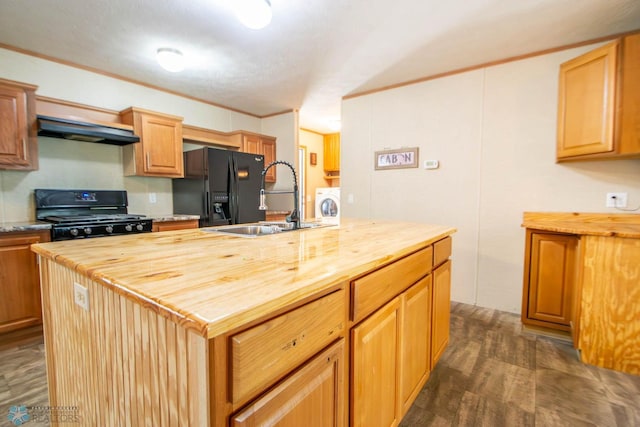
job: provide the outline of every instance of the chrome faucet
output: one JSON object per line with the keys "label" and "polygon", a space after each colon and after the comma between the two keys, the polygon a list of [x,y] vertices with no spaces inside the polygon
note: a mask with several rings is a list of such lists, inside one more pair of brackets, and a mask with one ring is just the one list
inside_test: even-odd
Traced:
{"label": "chrome faucet", "polygon": [[266,199],[265,194],[276,193],[283,194],[292,192],[283,192],[281,191],[265,192],[265,175],[270,168],[278,164],[286,165],[291,169],[293,176],[294,184],[293,188],[294,202],[294,207],[291,213],[286,217],[286,221],[294,224],[294,229],[300,229],[300,218],[298,210],[299,200],[299,196],[297,179],[297,175],[295,169],[289,162],[276,160],[265,167],[262,172],[259,206],[259,210],[267,210]]}

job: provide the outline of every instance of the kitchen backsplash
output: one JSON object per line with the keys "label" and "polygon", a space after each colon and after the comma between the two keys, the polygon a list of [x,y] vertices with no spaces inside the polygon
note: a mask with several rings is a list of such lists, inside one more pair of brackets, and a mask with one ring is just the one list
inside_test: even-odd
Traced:
{"label": "kitchen backsplash", "polygon": [[[100,144],[90,144],[83,142],[39,137],[39,170],[30,172],[14,171],[0,171],[0,222],[29,221],[35,219],[35,207],[32,193],[35,188],[76,189],[101,189],[128,190],[129,212],[151,216],[172,214],[171,180],[167,178],[123,177],[122,158],[122,147]],[[156,203],[150,203],[150,193],[155,193]]]}

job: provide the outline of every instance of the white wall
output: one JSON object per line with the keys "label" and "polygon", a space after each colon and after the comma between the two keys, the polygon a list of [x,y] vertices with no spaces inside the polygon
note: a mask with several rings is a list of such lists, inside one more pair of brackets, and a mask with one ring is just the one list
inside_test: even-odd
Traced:
{"label": "white wall", "polygon": [[[520,227],[523,211],[559,211],[616,212],[604,206],[605,192],[628,191],[630,206],[640,206],[640,160],[597,161],[555,164],[555,146],[558,64],[595,47],[587,46],[468,72],[343,101],[342,109],[341,171],[343,211],[344,216],[388,218],[453,225],[459,230],[454,237],[452,299],[513,312],[520,312],[524,247],[524,230]],[[436,170],[414,169],[373,171],[373,152],[381,149],[419,146],[421,163],[428,158],[440,160],[440,168]]]}
{"label": "white wall", "polygon": [[[262,119],[261,133],[267,135],[277,136],[276,147],[276,160],[286,161],[290,163],[298,170],[297,162],[298,139],[298,111],[291,112]],[[267,190],[284,191],[293,191],[293,176],[290,169],[283,165],[276,165],[276,184],[266,184]],[[293,194],[269,194],[266,199],[269,210],[284,211],[286,210],[291,211],[293,206]]]}
{"label": "white wall", "polygon": [[[306,218],[312,219],[315,218],[315,198],[316,188],[329,186],[324,178],[324,171],[323,167],[324,157],[324,142],[323,135],[317,133],[304,130],[300,130],[299,137],[301,146],[307,146],[306,171],[306,188],[307,192],[306,209]],[[310,153],[316,153],[317,157],[317,164],[312,166],[309,162]]]}
{"label": "white wall", "polygon": [[[172,214],[171,179],[165,178],[124,177],[122,167],[122,151],[121,147],[39,137],[39,170],[30,172],[0,170],[0,222],[27,221],[34,219],[33,188],[66,188],[125,189],[129,192],[129,212],[150,215]],[[95,73],[0,48],[0,77],[36,85],[38,95],[66,100],[119,111],[133,106],[184,117],[184,123],[222,131],[243,130],[262,132],[262,120],[258,118]],[[277,117],[265,121],[277,124],[284,120],[287,124],[268,126],[269,134],[277,137],[280,151],[280,142],[284,141],[282,151],[293,150],[290,136],[294,131],[292,120]],[[148,196],[153,191],[157,196],[157,203],[151,205]]]}

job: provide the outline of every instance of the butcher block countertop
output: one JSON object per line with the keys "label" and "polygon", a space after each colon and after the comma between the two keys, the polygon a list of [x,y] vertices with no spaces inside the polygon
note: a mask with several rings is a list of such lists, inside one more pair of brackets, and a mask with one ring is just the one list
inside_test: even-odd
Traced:
{"label": "butcher block countertop", "polygon": [[640,214],[619,214],[585,213],[525,212],[523,216],[523,221],[522,226],[526,228],[548,231],[580,235],[589,235],[611,237],[640,238]]}
{"label": "butcher block countertop", "polygon": [[343,219],[341,225],[287,232],[252,238],[232,236],[211,232],[206,228],[46,243],[33,245],[32,250],[133,300],[208,338],[212,338],[240,326],[393,261],[454,233],[455,229],[447,226],[387,221]]}

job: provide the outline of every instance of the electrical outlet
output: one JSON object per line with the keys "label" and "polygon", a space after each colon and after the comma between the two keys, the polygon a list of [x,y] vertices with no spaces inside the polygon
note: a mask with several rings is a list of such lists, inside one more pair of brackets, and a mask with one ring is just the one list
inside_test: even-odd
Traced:
{"label": "electrical outlet", "polygon": [[153,193],[149,193],[149,203],[155,204],[157,201],[157,196],[155,192],[151,192]]}
{"label": "electrical outlet", "polygon": [[78,283],[74,282],[74,300],[76,304],[84,309],[84,310],[89,311],[89,298],[88,289],[82,285]]}
{"label": "electrical outlet", "polygon": [[627,193],[621,193],[607,193],[606,198],[606,207],[614,207],[623,208],[627,207]]}

